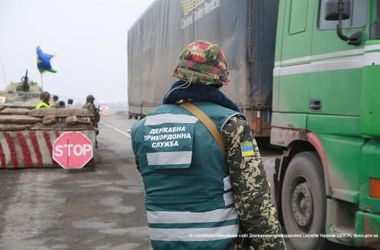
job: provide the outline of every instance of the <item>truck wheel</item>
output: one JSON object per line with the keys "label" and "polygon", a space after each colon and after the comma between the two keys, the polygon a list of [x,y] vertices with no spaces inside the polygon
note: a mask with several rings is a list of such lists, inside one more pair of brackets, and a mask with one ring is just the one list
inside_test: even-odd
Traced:
{"label": "truck wheel", "polygon": [[[326,209],[326,202],[324,180],[322,165],[316,153],[310,152],[303,152],[296,155],[290,162],[286,172],[282,188],[282,213],[284,224],[287,234],[294,234],[300,237],[289,237],[290,243],[297,249],[322,249],[327,241],[323,238],[318,236],[325,233]],[[301,237],[307,234],[316,234],[316,237]]]}

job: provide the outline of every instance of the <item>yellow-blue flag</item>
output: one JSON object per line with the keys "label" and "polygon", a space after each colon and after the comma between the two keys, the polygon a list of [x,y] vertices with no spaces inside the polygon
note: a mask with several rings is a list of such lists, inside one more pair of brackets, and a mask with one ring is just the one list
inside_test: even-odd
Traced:
{"label": "yellow-blue flag", "polygon": [[58,72],[51,67],[50,59],[54,56],[43,52],[39,46],[36,48],[37,58],[37,66],[40,73],[45,73],[43,72],[48,71],[53,73],[57,73]]}

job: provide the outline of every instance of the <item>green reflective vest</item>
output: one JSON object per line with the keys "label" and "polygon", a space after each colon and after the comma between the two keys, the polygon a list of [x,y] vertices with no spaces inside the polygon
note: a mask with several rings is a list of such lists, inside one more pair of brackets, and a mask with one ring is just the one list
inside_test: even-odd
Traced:
{"label": "green reflective vest", "polygon": [[[190,249],[224,249],[231,244],[238,233],[238,216],[234,208],[231,187],[225,155],[208,130],[196,117],[177,105],[162,105],[142,120],[136,123],[132,129],[132,146],[139,163],[139,169],[143,178],[145,193],[145,201],[150,237],[153,249],[169,250]],[[220,130],[231,117],[240,114],[234,111],[212,103],[196,103],[196,106],[212,119],[218,128]]]}
{"label": "green reflective vest", "polygon": [[36,109],[43,108],[50,108],[50,105],[42,101],[35,107]]}

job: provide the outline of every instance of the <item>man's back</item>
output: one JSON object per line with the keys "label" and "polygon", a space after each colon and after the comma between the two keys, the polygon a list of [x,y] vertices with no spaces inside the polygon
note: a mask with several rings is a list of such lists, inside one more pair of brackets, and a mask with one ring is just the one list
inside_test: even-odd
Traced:
{"label": "man's back", "polygon": [[[282,237],[280,225],[277,219],[276,209],[272,203],[269,185],[266,179],[263,165],[256,142],[249,124],[241,114],[239,107],[218,90],[230,82],[224,53],[218,46],[206,41],[194,41],[186,46],[180,55],[177,65],[172,75],[180,80],[174,83],[165,96],[162,105],[146,118],[138,122],[132,130],[132,145],[145,187],[145,201],[153,249],[250,249],[284,249],[285,245]],[[193,102],[195,107],[188,104],[178,107],[185,102]],[[248,238],[238,237],[238,232],[246,236],[253,236]],[[273,235],[268,237],[260,237],[260,235]]]}
{"label": "man's back", "polygon": [[[139,169],[143,177],[145,189],[145,201],[153,249],[178,249],[178,240],[185,249],[223,249],[231,245],[238,232],[238,217],[234,207],[230,181],[224,153],[208,130],[199,119],[177,105],[162,105],[152,113],[136,124],[132,130],[133,148],[139,162]],[[219,129],[229,117],[240,114],[236,112],[212,103],[198,103],[197,106],[213,120]],[[198,242],[201,238],[202,243]]]}

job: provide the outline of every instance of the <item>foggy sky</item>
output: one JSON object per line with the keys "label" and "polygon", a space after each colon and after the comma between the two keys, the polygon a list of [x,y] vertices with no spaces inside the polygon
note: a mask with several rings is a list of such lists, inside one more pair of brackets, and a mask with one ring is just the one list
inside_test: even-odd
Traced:
{"label": "foggy sky", "polygon": [[127,102],[127,31],[144,11],[154,0],[0,0],[0,89],[4,88],[10,81],[19,81],[28,68],[30,80],[40,82],[40,76],[36,64],[36,46],[40,45],[44,52],[55,55],[52,61],[52,67],[59,72],[55,74],[48,72],[43,74],[44,89],[63,98],[74,98],[76,102],[83,102],[86,94],[94,94],[97,103],[106,102]]}

